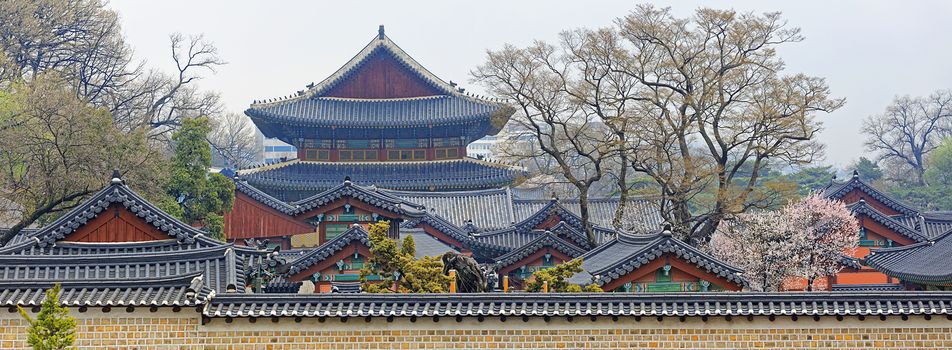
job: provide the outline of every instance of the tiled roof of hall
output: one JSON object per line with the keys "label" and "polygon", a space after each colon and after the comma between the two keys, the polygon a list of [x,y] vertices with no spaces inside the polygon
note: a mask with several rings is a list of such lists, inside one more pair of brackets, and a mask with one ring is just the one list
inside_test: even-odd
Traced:
{"label": "tiled roof of hall", "polygon": [[[518,199],[511,187],[464,191],[447,191],[433,192],[385,190],[394,195],[425,206],[460,228],[470,222],[481,231],[493,231],[513,226],[517,223],[532,219],[539,219],[540,213],[545,214],[553,205],[553,199]],[[637,218],[641,225],[651,230],[660,228],[663,221],[661,217],[657,201],[651,197],[631,197],[625,209],[626,218]],[[592,198],[589,202],[590,220],[596,227],[607,228],[612,227],[612,220],[620,202],[616,196],[612,198]],[[557,199],[559,209],[565,209],[566,216],[578,217],[580,209],[578,199]]]}
{"label": "tiled roof of hall", "polygon": [[584,254],[585,250],[561,238],[550,231],[544,231],[544,233],[528,243],[503,255],[496,258],[495,265],[497,269],[503,267],[513,264],[533,254],[543,248],[548,247],[574,258]]}
{"label": "tiled roof of hall", "polygon": [[[624,211],[625,218],[636,218],[639,228],[649,231],[660,229],[664,221],[660,214],[660,203],[656,198],[649,196],[642,197],[630,197]],[[610,228],[616,211],[621,202],[616,196],[611,198],[589,198],[589,209],[590,221],[595,225],[602,228]],[[515,218],[518,221],[526,220],[547,206],[551,205],[552,199],[513,199],[512,205]],[[579,199],[557,199],[559,206],[575,216],[580,216],[580,206]]]}
{"label": "tiled roof of hall", "polygon": [[888,275],[907,281],[926,284],[947,284],[952,283],[952,265],[949,264],[949,260],[952,255],[952,229],[935,238],[927,241],[905,246],[888,248],[873,249],[869,255],[864,258],[866,264]]}
{"label": "tiled roof of hall", "polygon": [[458,191],[441,191],[437,192],[423,191],[403,191],[386,189],[385,191],[393,195],[424,206],[432,213],[458,227],[462,227],[470,222],[481,230],[491,230],[510,226],[517,220],[513,209],[512,195],[509,187],[502,187],[478,190]]}
{"label": "tiled roof of hall", "polygon": [[315,264],[319,263],[330,257],[349,246],[354,242],[358,242],[366,246],[370,244],[369,237],[369,233],[359,225],[355,224],[346,231],[333,239],[305,253],[293,261],[288,262],[288,274],[293,275],[306,270]]}
{"label": "tiled roof of hall", "polygon": [[280,163],[239,171],[239,175],[249,183],[277,197],[281,191],[320,191],[337,186],[346,175],[356,184],[366,186],[372,185],[395,190],[425,191],[438,190],[471,190],[503,187],[510,184],[523,173],[523,169],[500,163],[489,162],[470,158],[430,161],[374,162],[324,162],[292,160]]}
{"label": "tiled roof of hall", "polygon": [[746,286],[747,282],[741,275],[742,270],[728,264],[673,237],[670,231],[666,229],[652,234],[637,234],[619,233],[612,241],[602,244],[581,256],[583,272],[575,275],[569,280],[573,283],[582,284],[595,283],[602,286],[666,254],[672,254],[695,265],[699,268],[739,285]]}
{"label": "tiled roof of hall", "polygon": [[[116,171],[109,184],[77,206],[51,223],[23,237],[16,242],[12,242],[0,248],[0,254],[11,254],[37,246],[41,248],[47,248],[72,233],[80,227],[95,218],[113,204],[118,204],[156,228],[164,232],[180,243],[202,246],[217,246],[223,243],[207,236],[204,231],[182,222],[166,213],[143,198],[125,184]],[[237,249],[247,250],[253,253],[253,250],[238,247]]]}
{"label": "tiled roof of hall", "polygon": [[291,203],[295,208],[291,214],[294,215],[300,214],[322,206],[341,198],[346,197],[351,197],[372,205],[385,209],[400,215],[404,215],[412,217],[418,217],[424,215],[424,211],[422,207],[417,204],[412,203],[378,190],[376,186],[358,186],[348,177],[339,185],[310,197]]}
{"label": "tiled roof of hall", "polygon": [[860,199],[858,202],[847,205],[847,207],[853,214],[863,214],[881,224],[895,231],[900,234],[917,242],[922,242],[928,240],[927,236],[922,235],[921,232],[914,227],[910,227],[903,223],[881,212],[874,207],[868,204],[864,199]]}
{"label": "tiled roof of hall", "polygon": [[[251,267],[266,261],[266,252],[222,242],[206,236],[204,232],[178,220],[149,203],[128,187],[116,172],[108,185],[50,224],[0,249],[0,303],[21,303],[28,305],[36,294],[56,283],[64,284],[64,303],[77,306],[144,305],[194,305],[202,301],[195,296],[203,297],[211,292],[244,291],[246,273]],[[144,241],[96,242],[67,241],[70,235],[90,224],[101,215],[118,215],[122,208],[140,219],[144,224],[165,233],[167,237]],[[113,206],[117,211],[105,210]]]}
{"label": "tiled roof of hall", "polygon": [[928,238],[934,238],[952,229],[952,213],[945,211],[937,211],[933,212],[920,212],[920,215],[913,216],[907,215],[896,215],[890,217],[909,227],[913,227],[917,230],[924,236]]}
{"label": "tiled roof of hall", "polygon": [[848,181],[841,183],[833,183],[822,192],[829,198],[840,199],[852,190],[857,189],[869,195],[873,198],[902,214],[912,216],[917,216],[920,212],[915,208],[875,188],[861,179],[857,171],[854,171],[851,177]]}
{"label": "tiled roof of hall", "polygon": [[235,182],[237,190],[268,206],[285,214],[292,216],[301,214],[344,197],[351,197],[398,214],[413,217],[422,217],[425,213],[421,206],[398,197],[393,196],[373,186],[360,186],[355,184],[348,178],[335,186],[307,198],[301,200],[288,203],[275,198],[248,183],[245,177],[238,177]]}
{"label": "tiled roof of hall", "polygon": [[[254,118],[263,118],[287,124],[315,126],[356,127],[381,127],[424,126],[480,122],[491,124],[490,134],[498,132],[515,110],[506,104],[494,99],[476,97],[466,93],[454,84],[447,83],[429,71],[397,45],[385,34],[381,26],[378,34],[358,53],[335,72],[317,84],[309,84],[306,90],[301,90],[287,97],[254,102],[245,113]],[[403,96],[396,98],[359,98],[337,97],[327,95],[335,88],[347,82],[378,55],[384,55],[421,82],[430,90],[421,96]]]}
{"label": "tiled roof of hall", "polygon": [[[526,245],[549,232],[563,237],[565,242],[572,244],[584,250],[590,248],[584,233],[571,225],[563,221],[546,230],[537,230],[530,227],[523,227],[511,226],[507,228],[490,231],[484,231],[473,234],[468,242],[471,246],[473,251],[483,257],[494,258],[510,252]],[[595,229],[596,245],[611,241],[616,233],[611,230],[601,230]]]}

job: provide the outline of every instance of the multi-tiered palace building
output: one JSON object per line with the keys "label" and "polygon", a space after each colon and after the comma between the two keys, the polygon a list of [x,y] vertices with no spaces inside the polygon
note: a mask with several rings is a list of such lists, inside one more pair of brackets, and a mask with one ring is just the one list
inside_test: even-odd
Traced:
{"label": "multi-tiered palace building", "polygon": [[[612,230],[611,222],[620,201],[610,198],[590,200],[591,222],[595,225],[595,243],[587,240],[577,200],[540,199],[512,186],[525,174],[519,167],[467,157],[466,146],[476,139],[499,132],[515,110],[503,102],[469,95],[464,89],[438,78],[395,44],[380,27],[378,34],[348,62],[327,78],[287,97],[254,102],[246,112],[266,136],[278,138],[298,148],[297,159],[239,171],[236,181],[238,191],[234,209],[226,215],[226,235],[238,243],[253,239],[281,247],[289,260],[290,281],[314,280],[322,292],[353,281],[368,255],[366,225],[380,221],[391,222],[391,237],[414,236],[419,256],[433,256],[453,251],[469,255],[510,279],[516,289],[532,272],[584,255],[590,271],[578,278],[616,290],[643,291],[739,290],[745,284],[736,269],[661,232],[661,220],[656,202],[642,197],[629,201],[625,214],[656,233],[634,237]],[[632,265],[631,261],[646,262],[642,268]]]}
{"label": "multi-tiered palace building", "polygon": [[346,176],[359,185],[374,185],[395,190],[434,191],[490,189],[509,185],[520,172],[515,168],[466,157],[466,145],[488,134],[497,134],[515,110],[502,103],[469,95],[454,83],[446,83],[427,70],[386,36],[381,26],[378,35],[348,62],[326,79],[286,98],[256,101],[246,112],[265,136],[278,139],[297,147],[297,160],[243,172],[243,177],[251,184],[285,201],[299,200],[340,184]]}

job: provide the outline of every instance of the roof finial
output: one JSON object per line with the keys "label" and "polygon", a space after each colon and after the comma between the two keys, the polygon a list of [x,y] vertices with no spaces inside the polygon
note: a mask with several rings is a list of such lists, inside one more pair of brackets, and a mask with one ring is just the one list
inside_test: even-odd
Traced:
{"label": "roof finial", "polygon": [[351,182],[351,177],[349,176],[345,176],[344,183],[346,184],[350,184]]}
{"label": "roof finial", "polygon": [[666,222],[665,222],[662,229],[662,235],[672,236],[672,226],[670,223]]}
{"label": "roof finial", "polygon": [[385,37],[385,32],[384,25],[380,25],[378,31],[378,38],[379,40],[383,40]]}
{"label": "roof finial", "polygon": [[119,170],[118,169],[114,169],[112,173],[111,183],[114,184],[122,184],[123,180],[121,179],[121,175]]}
{"label": "roof finial", "polygon": [[858,179],[859,177],[858,171],[854,169],[853,172],[852,176],[854,179]]}

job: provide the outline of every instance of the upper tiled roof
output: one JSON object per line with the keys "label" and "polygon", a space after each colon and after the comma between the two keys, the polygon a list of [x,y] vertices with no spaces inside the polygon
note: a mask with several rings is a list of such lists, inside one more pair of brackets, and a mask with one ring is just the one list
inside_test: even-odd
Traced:
{"label": "upper tiled roof", "polygon": [[[637,225],[648,231],[660,228],[664,221],[660,214],[660,208],[657,201],[647,197],[639,198],[630,198],[625,210],[625,216],[629,218],[637,218]],[[596,198],[589,201],[589,210],[590,220],[594,225],[606,228],[611,228],[614,215],[620,203],[617,198]],[[530,200],[514,199],[513,204],[514,218],[516,222],[525,220],[545,207],[550,204],[551,200]],[[560,206],[576,216],[580,216],[579,200],[565,199],[558,200]]]}
{"label": "upper tiled roof", "polygon": [[454,225],[461,227],[471,221],[477,227],[484,230],[501,228],[511,226],[515,221],[512,196],[508,187],[482,190],[446,192],[432,192],[384,190],[393,195],[418,204],[425,206],[429,212],[438,215]]}
{"label": "upper tiled roof", "polygon": [[405,215],[409,217],[420,217],[425,214],[420,205],[405,200],[371,186],[358,186],[348,179],[328,189],[298,201],[288,203],[273,197],[255,187],[248,184],[244,178],[240,178],[236,183],[236,190],[247,195],[256,200],[287,215],[292,216],[301,214],[344,197],[350,197],[361,201],[390,211],[400,215]]}
{"label": "upper tiled roof", "polygon": [[952,254],[952,231],[949,231],[932,240],[901,247],[875,249],[864,259],[868,265],[886,274],[906,281],[930,284],[945,284],[952,283],[952,266],[949,262]]}
{"label": "upper tiled roof", "polygon": [[[385,126],[392,127],[427,127],[434,124],[457,124],[477,122],[488,122],[493,114],[497,112],[502,106],[481,101],[471,98],[452,95],[440,95],[414,98],[394,99],[350,99],[331,97],[318,97],[294,99],[266,105],[260,107],[254,106],[245,112],[256,119],[289,125],[365,128]],[[484,133],[495,133],[493,129],[487,127]]]}
{"label": "upper tiled roof", "polygon": [[[479,123],[485,126],[476,134],[496,133],[505,123],[515,110],[503,103],[470,96],[439,78],[426,69],[381,32],[356,55],[339,69],[324,80],[286,98],[264,101],[256,101],[246,112],[262,129],[268,137],[270,128],[264,125],[270,123],[309,126],[364,127],[395,127],[410,126],[425,127],[444,124]],[[392,79],[401,76],[404,84],[419,85],[415,93],[404,93],[374,98],[342,98],[333,96],[347,96],[334,93],[335,89],[349,83],[355,83],[351,79],[385,78]],[[381,63],[397,71],[385,77],[373,76],[387,73],[364,68]]]}
{"label": "upper tiled roof", "polygon": [[823,192],[828,198],[839,199],[854,189],[858,189],[865,193],[869,194],[871,197],[902,214],[914,216],[918,215],[918,210],[909,205],[878,190],[860,179],[858,174],[855,170],[853,175],[847,182],[838,184],[834,183]]}
{"label": "upper tiled roof", "polygon": [[372,186],[370,187],[358,186],[348,179],[342,183],[334,187],[310,197],[291,203],[295,209],[289,214],[295,215],[307,212],[315,208],[321,207],[340,198],[347,197],[353,198],[377,207],[387,210],[396,214],[411,217],[419,217],[424,214],[423,209],[418,204],[412,203],[378,190]]}
{"label": "upper tiled roof", "polygon": [[878,211],[878,210],[861,199],[859,202],[853,203],[846,206],[855,214],[863,214],[900,234],[917,242],[921,242],[928,239],[913,227],[907,226],[900,221],[898,221]]}
{"label": "upper tiled roof", "polygon": [[204,315],[211,317],[329,317],[336,318],[359,317],[543,317],[632,316],[637,317],[726,316],[833,316],[952,315],[952,294],[941,292],[872,292],[859,293],[841,292],[777,293],[720,292],[662,293],[518,293],[418,294],[302,295],[298,294],[264,295],[229,294],[216,296],[204,310]]}
{"label": "upper tiled roof", "polygon": [[[416,252],[415,257],[419,259],[425,257],[437,257],[451,251],[458,252],[456,249],[436,239],[432,236],[426,233],[421,229],[409,229],[401,228],[400,233],[401,237],[412,236],[415,243]],[[400,242],[402,245],[402,240]]]}
{"label": "upper tiled roof", "polygon": [[670,232],[661,232],[648,235],[640,235],[620,234],[613,240],[599,246],[583,255],[583,272],[572,277],[571,282],[578,284],[586,284],[594,282],[600,286],[604,285],[660,257],[664,254],[672,254],[695,265],[699,268],[739,285],[746,285],[746,281],[741,276],[741,270],[725,263],[671,236]]}
{"label": "upper tiled roof", "polygon": [[470,158],[454,160],[406,162],[315,162],[294,160],[253,169],[239,171],[240,176],[250,184],[278,199],[288,202],[294,201],[338,185],[346,177],[350,177],[355,184],[366,186],[376,186],[396,190],[429,191],[469,190],[497,188],[511,184],[516,177],[521,176],[522,170],[502,164],[482,161]]}

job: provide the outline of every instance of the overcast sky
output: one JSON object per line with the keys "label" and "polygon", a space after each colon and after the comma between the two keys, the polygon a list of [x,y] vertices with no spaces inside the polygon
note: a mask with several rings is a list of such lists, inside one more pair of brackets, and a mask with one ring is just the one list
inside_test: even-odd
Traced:
{"label": "overcast sky", "polygon": [[[388,36],[436,75],[479,93],[479,88],[470,83],[468,72],[485,59],[485,51],[511,43],[522,47],[535,39],[554,41],[562,29],[609,26],[613,19],[629,12],[639,2],[623,1],[340,1],[159,1],[115,0],[110,4],[120,14],[127,37],[139,57],[148,61],[150,67],[172,70],[167,43],[169,33],[202,34],[216,45],[228,64],[201,82],[201,88],[219,91],[228,109],[240,113],[255,99],[284,96],[325,78],[353,56],[376,35],[378,25],[385,24]],[[799,26],[807,40],[782,47],[781,52],[790,73],[804,73],[826,78],[835,96],[847,98],[847,106],[831,114],[821,116],[825,129],[820,139],[828,146],[825,163],[844,166],[865,153],[859,128],[862,118],[881,112],[896,95],[924,95],[938,89],[952,89],[952,1],[825,1],[656,1],[657,5],[670,6],[680,15],[687,16],[700,6],[758,12],[781,11],[793,26]]]}

